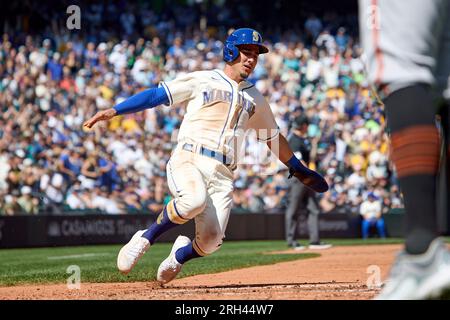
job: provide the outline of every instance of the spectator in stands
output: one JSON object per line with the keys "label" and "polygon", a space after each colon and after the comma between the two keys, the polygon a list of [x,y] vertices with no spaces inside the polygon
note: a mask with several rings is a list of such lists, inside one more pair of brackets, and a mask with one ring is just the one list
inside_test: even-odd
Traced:
{"label": "spectator in stands", "polygon": [[14,194],[7,194],[5,197],[4,201],[3,210],[5,215],[10,216],[15,215],[21,212],[21,208],[18,202],[18,199],[16,193],[12,193]]}
{"label": "spectator in stands", "polygon": [[63,67],[61,63],[60,62],[60,54],[59,52],[55,52],[52,59],[47,64],[47,68],[48,72],[47,75],[51,80],[58,81],[58,82],[62,80],[63,74]]}
{"label": "spectator in stands", "polygon": [[32,197],[31,192],[32,194],[32,190],[31,187],[27,186],[23,186],[20,191],[21,191],[21,196],[16,200],[19,205],[22,213],[29,214],[37,214],[39,209],[39,202],[37,198]]}
{"label": "spectator in stands", "polygon": [[377,196],[372,192],[367,195],[367,200],[362,203],[360,209],[360,213],[362,217],[361,228],[362,226],[362,235],[363,239],[367,239],[369,236],[369,232],[371,227],[376,227],[378,234],[382,239],[386,237],[384,220],[382,216],[382,205]]}
{"label": "spectator in stands", "polygon": [[63,187],[67,188],[75,181],[77,180],[82,168],[83,164],[83,160],[81,159],[80,150],[78,149],[71,149],[66,153],[65,151],[61,156],[58,165],[58,169],[62,174],[64,181],[66,185]]}
{"label": "spectator in stands", "polygon": [[249,191],[248,193],[250,197],[249,202],[249,210],[252,212],[256,213],[260,213],[264,211],[264,188],[263,183],[264,181],[262,177],[258,176],[254,177],[253,182],[250,184],[248,189]]}
{"label": "spectator in stands", "polygon": [[158,214],[162,210],[164,206],[164,202],[160,200],[159,202],[156,198],[154,190],[151,188],[147,189],[146,189],[142,192],[139,195],[143,210],[154,214]]}
{"label": "spectator in stands", "polygon": [[344,52],[347,47],[349,40],[349,38],[347,34],[346,35],[346,30],[344,27],[340,27],[337,31],[337,33],[335,37],[335,41],[338,48],[340,52]]}
{"label": "spectator in stands", "polygon": [[307,36],[311,37],[311,41],[312,40],[316,39],[323,27],[321,20],[314,14],[311,14],[306,21],[304,26],[306,33],[307,31]]}
{"label": "spectator in stands", "polygon": [[80,194],[82,190],[81,184],[78,180],[69,190],[67,194],[66,201],[65,201],[68,208],[68,209],[73,210],[80,210],[87,209],[88,205],[83,200]]}

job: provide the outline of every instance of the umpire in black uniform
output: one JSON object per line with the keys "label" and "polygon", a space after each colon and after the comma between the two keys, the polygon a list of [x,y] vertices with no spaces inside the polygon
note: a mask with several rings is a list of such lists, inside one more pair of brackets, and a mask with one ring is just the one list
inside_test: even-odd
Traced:
{"label": "umpire in black uniform", "polygon": [[[299,244],[296,239],[300,221],[307,217],[308,230],[309,234],[309,249],[327,249],[332,245],[320,242],[319,231],[319,217],[320,209],[317,197],[315,192],[304,185],[297,179],[290,179],[290,190],[288,196],[289,201],[285,217],[285,229],[287,245],[297,250],[307,249],[306,247]],[[312,147],[311,143],[307,137],[307,133],[309,122],[306,116],[299,116],[294,119],[291,133],[288,137],[288,141],[289,145],[299,159],[301,159],[307,165],[309,164]]]}

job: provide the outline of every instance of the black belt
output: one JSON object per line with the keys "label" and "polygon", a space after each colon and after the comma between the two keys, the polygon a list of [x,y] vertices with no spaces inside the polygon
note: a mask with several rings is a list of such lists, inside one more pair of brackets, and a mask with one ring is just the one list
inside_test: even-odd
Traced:
{"label": "black belt", "polygon": [[[199,153],[205,156],[215,159],[228,166],[232,164],[232,160],[221,153],[216,151],[211,150],[202,146],[200,146],[200,148]],[[193,144],[185,143],[182,148],[184,150],[191,152],[195,152],[194,150],[194,146]]]}

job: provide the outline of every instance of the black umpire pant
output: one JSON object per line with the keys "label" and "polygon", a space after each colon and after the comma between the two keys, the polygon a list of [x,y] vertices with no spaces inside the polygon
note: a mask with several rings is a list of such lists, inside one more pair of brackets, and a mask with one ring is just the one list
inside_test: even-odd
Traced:
{"label": "black umpire pant", "polygon": [[298,231],[301,221],[307,219],[307,223],[310,243],[320,243],[319,230],[319,215],[320,211],[318,201],[315,192],[308,188],[295,178],[289,180],[290,182],[289,201],[285,216],[285,233],[287,244],[291,247],[296,241]]}

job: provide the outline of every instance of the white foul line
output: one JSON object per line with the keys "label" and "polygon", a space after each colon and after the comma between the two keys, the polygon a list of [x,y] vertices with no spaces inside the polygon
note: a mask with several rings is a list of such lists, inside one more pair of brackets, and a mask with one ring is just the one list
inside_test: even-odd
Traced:
{"label": "white foul line", "polygon": [[109,253],[88,253],[84,254],[71,255],[61,256],[50,256],[46,258],[49,260],[60,260],[64,259],[81,258],[88,258],[98,256],[103,256],[112,255]]}

